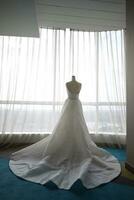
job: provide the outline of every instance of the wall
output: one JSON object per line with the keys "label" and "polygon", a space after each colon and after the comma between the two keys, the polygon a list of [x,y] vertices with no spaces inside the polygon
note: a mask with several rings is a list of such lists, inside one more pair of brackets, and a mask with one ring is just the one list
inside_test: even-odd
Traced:
{"label": "wall", "polygon": [[127,0],[126,3],[126,65],[127,63],[126,70],[127,88],[127,162],[126,162],[128,165],[134,169],[134,19],[134,1],[130,0]]}

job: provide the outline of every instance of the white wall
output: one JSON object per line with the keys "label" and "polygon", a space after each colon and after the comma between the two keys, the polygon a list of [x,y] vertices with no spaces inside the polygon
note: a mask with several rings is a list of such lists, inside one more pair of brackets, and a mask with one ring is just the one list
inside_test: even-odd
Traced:
{"label": "white wall", "polygon": [[127,81],[127,162],[130,166],[134,168],[134,1],[130,0],[127,0],[126,3],[127,3],[126,6],[127,11],[126,16],[126,38],[126,63],[127,61],[126,71],[127,77],[126,75]]}

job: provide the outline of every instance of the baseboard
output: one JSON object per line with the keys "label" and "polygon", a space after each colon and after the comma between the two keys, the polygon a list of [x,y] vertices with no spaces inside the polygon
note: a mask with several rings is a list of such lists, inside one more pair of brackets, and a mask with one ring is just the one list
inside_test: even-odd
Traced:
{"label": "baseboard", "polygon": [[127,162],[125,162],[125,168],[129,170],[130,172],[134,173],[134,166],[131,165]]}

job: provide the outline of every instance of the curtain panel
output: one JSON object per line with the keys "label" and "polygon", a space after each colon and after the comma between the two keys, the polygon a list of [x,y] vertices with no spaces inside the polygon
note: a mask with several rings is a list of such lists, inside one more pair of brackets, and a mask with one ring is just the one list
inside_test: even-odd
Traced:
{"label": "curtain panel", "polygon": [[[33,142],[52,132],[60,116],[61,109],[64,102],[67,97],[65,83],[70,80],[72,75],[75,75],[78,81],[82,83],[82,89],[80,95],[82,103],[84,114],[89,131],[92,136],[97,142],[110,143],[115,144],[119,146],[125,143],[126,129],[126,96],[125,63],[124,30],[96,32],[76,31],[68,29],[63,30],[49,29],[40,29],[40,38],[29,38],[0,36],[0,123],[1,142],[6,141],[11,142],[15,135],[19,135],[19,139],[22,141],[23,134],[31,134],[30,138],[36,133],[38,136]],[[31,139],[27,141],[32,141]]]}

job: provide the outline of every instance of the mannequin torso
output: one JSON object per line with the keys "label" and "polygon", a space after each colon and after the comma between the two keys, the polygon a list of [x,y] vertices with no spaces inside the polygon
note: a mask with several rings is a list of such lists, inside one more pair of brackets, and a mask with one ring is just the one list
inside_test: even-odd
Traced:
{"label": "mannequin torso", "polygon": [[75,76],[72,76],[72,81],[66,83],[66,86],[68,90],[72,93],[79,93],[81,89],[81,83],[80,83],[75,80]]}

